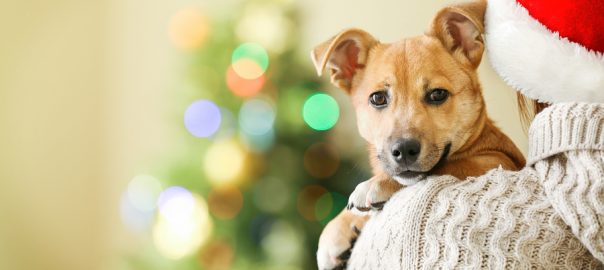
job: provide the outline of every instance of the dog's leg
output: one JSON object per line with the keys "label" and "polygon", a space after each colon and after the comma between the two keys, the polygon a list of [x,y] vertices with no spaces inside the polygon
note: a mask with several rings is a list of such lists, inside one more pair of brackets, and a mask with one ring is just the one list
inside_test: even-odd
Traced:
{"label": "dog's leg", "polygon": [[396,191],[400,190],[403,186],[390,178],[385,176],[375,176],[370,179],[359,184],[349,198],[349,206],[325,226],[319,241],[319,247],[317,253],[317,259],[319,270],[336,269],[345,269],[351,251],[357,238],[370,216],[370,210],[374,210],[378,211],[382,209],[385,203]]}
{"label": "dog's leg", "polygon": [[345,208],[342,212],[327,224],[322,233],[319,240],[319,246],[317,252],[317,261],[319,270],[342,270],[346,268],[346,264],[350,255],[353,246],[362,229],[369,217],[370,216],[359,216],[346,209]]}
{"label": "dog's leg", "polygon": [[355,189],[349,198],[348,209],[360,212],[361,214],[366,213],[370,210],[381,210],[386,202],[389,200],[392,195],[403,187],[400,183],[385,175],[377,175],[366,181],[359,184]]}

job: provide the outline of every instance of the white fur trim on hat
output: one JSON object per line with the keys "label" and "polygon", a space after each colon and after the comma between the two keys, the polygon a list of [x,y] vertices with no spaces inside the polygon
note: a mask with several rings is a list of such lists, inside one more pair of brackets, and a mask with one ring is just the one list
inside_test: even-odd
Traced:
{"label": "white fur trim on hat", "polygon": [[509,85],[521,91],[524,95],[537,100],[550,103],[576,101],[604,103],[604,57],[602,53],[591,51],[582,46],[552,32],[529,15],[526,9],[521,6],[514,0],[489,0],[485,17],[486,40],[487,54],[495,70]]}

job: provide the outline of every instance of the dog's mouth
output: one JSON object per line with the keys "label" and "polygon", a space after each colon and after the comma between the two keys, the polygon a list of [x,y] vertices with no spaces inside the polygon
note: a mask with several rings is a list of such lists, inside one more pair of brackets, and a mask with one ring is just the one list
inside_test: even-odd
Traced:
{"label": "dog's mouth", "polygon": [[445,146],[437,162],[429,170],[425,171],[405,170],[401,172],[396,172],[392,177],[403,184],[407,185],[410,183],[415,183],[420,180],[422,180],[433,173],[433,172],[439,168],[445,163],[448,156],[450,152],[452,144],[448,142]]}

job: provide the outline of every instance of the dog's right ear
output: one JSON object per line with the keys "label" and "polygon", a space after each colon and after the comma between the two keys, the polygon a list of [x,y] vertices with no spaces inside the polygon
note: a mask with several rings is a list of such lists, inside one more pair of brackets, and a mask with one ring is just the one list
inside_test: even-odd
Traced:
{"label": "dog's right ear", "polygon": [[321,75],[324,68],[327,67],[331,74],[331,82],[338,87],[348,92],[351,90],[353,78],[365,67],[367,61],[369,50],[379,42],[365,31],[358,29],[349,29],[341,33],[327,41],[315,47],[311,53],[311,57],[318,74]]}
{"label": "dog's right ear", "polygon": [[477,68],[481,61],[484,48],[484,42],[482,36],[484,32],[484,16],[487,4],[486,0],[476,0],[468,2],[461,3],[446,7],[439,11],[433,20],[430,34],[438,38],[454,57],[464,63],[469,63],[473,68]]}

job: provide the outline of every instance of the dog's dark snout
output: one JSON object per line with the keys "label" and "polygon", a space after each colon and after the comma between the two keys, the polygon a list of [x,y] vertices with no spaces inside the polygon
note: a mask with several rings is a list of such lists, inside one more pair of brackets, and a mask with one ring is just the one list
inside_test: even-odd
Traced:
{"label": "dog's dark snout", "polygon": [[403,163],[410,164],[414,163],[417,159],[420,153],[421,149],[421,145],[419,141],[414,139],[403,139],[397,141],[392,145],[391,149],[391,153],[395,161],[399,163]]}

